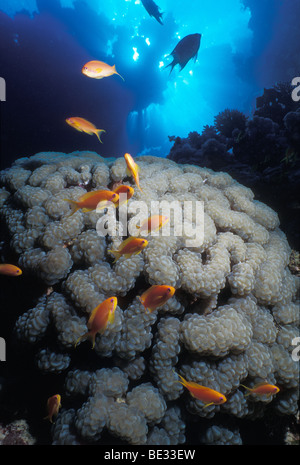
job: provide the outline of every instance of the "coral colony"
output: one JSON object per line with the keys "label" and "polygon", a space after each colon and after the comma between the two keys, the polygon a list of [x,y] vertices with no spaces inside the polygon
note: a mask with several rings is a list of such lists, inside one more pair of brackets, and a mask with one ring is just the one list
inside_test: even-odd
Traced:
{"label": "coral colony", "polygon": [[[250,419],[262,418],[267,410],[279,417],[296,414],[299,382],[298,363],[291,355],[295,348],[291,343],[298,335],[299,317],[297,295],[299,279],[288,267],[291,250],[285,234],[280,230],[277,212],[255,198],[252,190],[236,181],[228,174],[189,164],[180,165],[169,159],[146,156],[138,158],[140,191],[126,172],[125,158],[105,159],[93,152],[56,153],[46,152],[19,159],[0,173],[1,218],[6,224],[10,245],[24,274],[39,278],[52,289],[40,297],[34,306],[19,316],[15,324],[16,338],[36,348],[36,363],[42,372],[65,375],[64,390],[60,393],[62,406],[51,429],[53,444],[101,443],[102,434],[114,436],[128,444],[173,445],[186,443],[186,418],[211,419],[198,434],[197,441],[206,444],[242,444],[240,430],[212,423],[214,416],[219,413],[223,418]],[[137,254],[115,258],[110,251],[118,249],[127,235],[98,235],[96,223],[104,212],[78,210],[70,215],[70,205],[65,199],[77,200],[89,191],[112,188],[122,183],[132,185],[135,194],[127,202],[142,201],[149,205],[154,201],[202,202],[204,206],[204,236],[200,244],[188,247],[184,236],[173,235],[177,220],[176,212],[169,218],[170,235],[147,235],[147,246]],[[113,319],[102,334],[96,334],[94,350],[89,341],[79,340],[86,332],[90,315],[99,304],[114,295],[118,300]],[[148,312],[140,300],[142,294],[153,285],[166,285],[175,289],[175,293],[160,307]],[[178,381],[182,378],[220,393],[223,403],[205,403],[194,396]],[[279,392],[258,393],[256,386],[265,381],[279,388]],[[244,132],[247,122],[237,114],[232,114],[233,126]],[[85,353],[86,369],[82,360],[78,363],[80,353]],[[219,117],[219,129],[223,131],[224,125]],[[94,356],[100,361],[94,365]]]}

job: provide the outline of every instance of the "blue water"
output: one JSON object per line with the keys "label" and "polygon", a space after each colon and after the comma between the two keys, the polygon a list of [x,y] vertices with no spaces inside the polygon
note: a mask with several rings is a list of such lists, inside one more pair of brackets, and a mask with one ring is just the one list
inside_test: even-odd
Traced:
{"label": "blue water", "polygon": [[[213,124],[215,116],[226,108],[237,109],[249,116],[254,111],[256,98],[267,87],[281,81],[291,81],[297,74],[297,56],[299,49],[298,0],[156,0],[162,14],[162,26],[154,17],[150,17],[140,0],[0,0],[0,76],[6,80],[7,100],[2,106],[2,151],[5,157],[4,165],[21,156],[27,156],[43,150],[71,152],[80,149],[94,150],[104,156],[122,156],[125,152],[166,156],[172,145],[167,136],[186,137],[191,130],[201,132],[204,125]],[[195,33],[202,34],[200,49],[196,61],[190,60],[183,70],[177,65],[172,72],[165,66],[173,60],[170,54],[182,37]],[[125,83],[116,75],[100,80],[90,79],[81,74],[81,68],[88,60],[99,60],[115,66],[124,79]],[[71,116],[81,116],[106,130],[102,145],[94,138],[75,131],[65,124],[65,119]]]}

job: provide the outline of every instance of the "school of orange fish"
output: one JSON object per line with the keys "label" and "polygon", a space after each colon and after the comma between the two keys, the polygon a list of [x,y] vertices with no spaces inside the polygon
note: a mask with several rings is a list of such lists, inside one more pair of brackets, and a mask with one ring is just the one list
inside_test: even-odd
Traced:
{"label": "school of orange fish", "polygon": [[[127,195],[122,203],[128,202],[134,193],[134,188],[130,186],[121,184],[112,190],[101,190],[88,192],[75,201],[68,199],[63,199],[71,204],[70,216],[80,209],[84,212],[105,209],[109,205],[113,204],[116,208],[120,206],[120,193]],[[104,333],[108,324],[113,324],[115,311],[118,302],[117,297],[111,296],[100,304],[92,311],[87,324],[88,331],[77,339],[75,346],[84,339],[90,339],[94,348],[96,335]],[[175,293],[175,287],[165,285],[153,285],[138,298],[146,311],[152,312],[163,306]],[[211,405],[220,405],[227,401],[226,397],[220,392],[194,382],[185,380],[181,375],[177,374],[180,379],[178,380],[190,393],[193,397],[203,402],[205,408]],[[136,237],[129,237],[122,242],[117,250],[107,250],[115,257],[114,264],[122,255],[126,258],[141,253],[148,244],[147,239]],[[82,73],[90,78],[99,79],[116,74],[125,80],[116,70],[115,66],[110,66],[102,61],[90,61],[83,66]],[[80,117],[71,117],[65,120],[69,125],[78,131],[91,135],[95,134],[102,144],[100,134],[107,132],[103,129],[97,129],[94,124]],[[149,234],[160,229],[169,221],[168,217],[160,215],[153,215],[142,222],[139,228],[139,233]],[[264,380],[250,388],[241,384],[248,392],[244,395],[266,395],[270,397],[278,393],[280,389]],[[130,154],[126,153],[124,156],[127,167],[127,175],[132,177],[138,189],[142,192],[139,181],[139,168]],[[53,416],[57,416],[61,405],[61,397],[58,393],[48,398],[47,405],[48,415],[44,418],[53,423]],[[13,264],[0,264],[0,274],[10,276],[22,276],[22,270]]]}

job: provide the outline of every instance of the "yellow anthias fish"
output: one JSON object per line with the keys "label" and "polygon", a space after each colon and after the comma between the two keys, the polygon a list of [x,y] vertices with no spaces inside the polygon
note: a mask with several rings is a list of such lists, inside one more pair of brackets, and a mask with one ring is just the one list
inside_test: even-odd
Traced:
{"label": "yellow anthias fish", "polygon": [[52,421],[53,416],[57,416],[59,409],[61,406],[61,396],[58,394],[56,394],[48,399],[47,404],[48,415],[43,419],[49,419],[50,422],[53,423],[53,419]]}
{"label": "yellow anthias fish", "polygon": [[168,223],[169,219],[167,216],[161,215],[154,215],[147,218],[141,222],[141,226],[135,226],[139,229],[139,233],[144,233],[151,234],[151,232],[155,232],[162,228],[164,225]]}
{"label": "yellow anthias fish", "polygon": [[116,208],[119,200],[119,195],[115,192],[107,190],[98,190],[96,191],[92,191],[85,194],[80,197],[78,201],[76,201],[69,199],[63,199],[71,204],[72,208],[70,216],[80,209],[85,213],[91,211],[96,210],[100,210],[105,208],[112,203],[113,203]]}
{"label": "yellow anthias fish", "polygon": [[[223,394],[217,391],[194,382],[190,382],[186,380],[180,375],[177,375],[182,379],[177,381],[187,388],[193,397],[201,401],[205,404],[204,407],[205,408],[211,405],[219,405],[224,403],[228,400]],[[174,370],[172,371],[176,374]]]}
{"label": "yellow anthias fish", "polygon": [[269,397],[278,393],[281,390],[275,385],[273,385],[266,382],[260,382],[256,384],[251,388],[250,388],[242,384],[240,385],[249,391],[245,395],[245,397],[251,394],[263,395],[267,395]]}
{"label": "yellow anthias fish", "polygon": [[139,167],[134,161],[132,157],[129,153],[125,153],[124,157],[126,162],[127,168],[127,175],[133,177],[136,184],[141,192],[143,192],[139,184],[139,173],[140,169]]}
{"label": "yellow anthias fish", "polygon": [[82,336],[77,339],[75,346],[75,348],[80,341],[89,338],[92,342],[92,346],[94,349],[96,334],[98,333],[103,334],[109,322],[111,325],[114,321],[114,314],[116,309],[117,303],[117,297],[110,297],[97,306],[92,312],[88,321],[87,326],[89,331]]}
{"label": "yellow anthias fish", "polygon": [[124,82],[124,78],[116,71],[116,69],[115,65],[111,66],[101,61],[95,60],[93,60],[88,62],[83,66],[82,71],[83,74],[91,78],[98,79],[103,79],[101,78],[112,76],[110,75],[116,74],[121,77]]}
{"label": "yellow anthias fish", "polygon": [[148,245],[148,241],[145,239],[143,239],[135,237],[129,237],[122,242],[118,249],[119,250],[110,250],[109,248],[108,252],[112,253],[115,257],[115,259],[114,264],[121,256],[125,256],[125,258],[129,258],[133,255],[137,255],[138,254]]}
{"label": "yellow anthias fish", "polygon": [[146,310],[148,310],[150,313],[158,308],[162,306],[173,296],[175,292],[175,288],[171,286],[165,285],[153,285],[139,297],[140,302],[142,303]]}
{"label": "yellow anthias fish", "polygon": [[14,265],[10,264],[0,264],[0,274],[6,275],[9,276],[18,276],[22,275],[22,270],[18,267]]}
{"label": "yellow anthias fish", "polygon": [[71,117],[66,119],[67,124],[68,124],[75,129],[80,132],[84,132],[90,135],[91,135],[95,134],[100,142],[103,143],[101,140],[100,136],[101,134],[107,132],[103,129],[97,129],[94,124],[81,117]]}
{"label": "yellow anthias fish", "polygon": [[[114,187],[113,192],[117,193],[120,197],[121,196],[119,200],[118,206],[120,206],[128,202],[128,200],[132,197],[134,193],[134,189],[130,186],[121,184],[122,185],[118,185],[115,189]],[[122,197],[122,201],[121,199]]]}

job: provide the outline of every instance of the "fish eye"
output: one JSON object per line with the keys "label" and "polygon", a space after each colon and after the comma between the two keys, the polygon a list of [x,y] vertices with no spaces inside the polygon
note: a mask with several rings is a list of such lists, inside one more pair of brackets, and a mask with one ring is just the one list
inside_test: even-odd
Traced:
{"label": "fish eye", "polygon": [[167,292],[171,292],[171,289],[170,288],[166,289],[169,291]]}
{"label": "fish eye", "polygon": [[112,297],[111,302],[114,302],[114,299]]}

